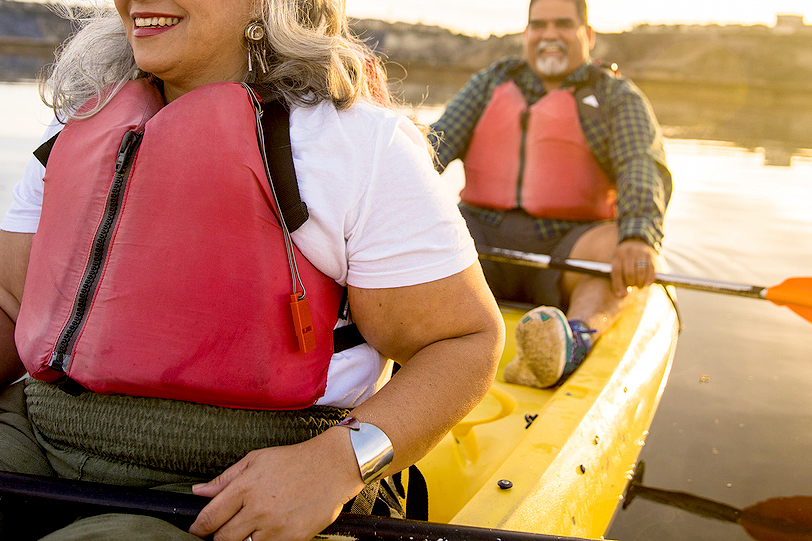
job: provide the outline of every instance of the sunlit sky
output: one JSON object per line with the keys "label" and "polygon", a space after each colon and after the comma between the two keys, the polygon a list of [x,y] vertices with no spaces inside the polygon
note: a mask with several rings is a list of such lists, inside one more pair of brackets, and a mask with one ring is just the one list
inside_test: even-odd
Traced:
{"label": "sunlit sky", "polygon": [[[680,0],[676,1],[654,0],[588,0],[590,24],[599,32],[616,32],[626,30],[639,23],[660,24],[763,24],[773,26],[778,14],[803,15],[807,25],[812,25],[812,0]],[[477,35],[516,33],[523,30],[526,21],[528,0],[347,0],[347,15],[360,18],[373,18],[391,21],[415,22],[446,27],[456,31]]]}

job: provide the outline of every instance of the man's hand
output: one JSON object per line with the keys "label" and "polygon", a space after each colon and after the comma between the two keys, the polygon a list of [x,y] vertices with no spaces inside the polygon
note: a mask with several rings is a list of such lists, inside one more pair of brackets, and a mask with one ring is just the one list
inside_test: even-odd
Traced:
{"label": "man's hand", "polygon": [[617,297],[626,297],[628,287],[636,287],[641,288],[652,284],[655,280],[657,251],[642,239],[627,239],[620,243],[615,250],[611,263],[612,268],[611,275],[612,290]]}

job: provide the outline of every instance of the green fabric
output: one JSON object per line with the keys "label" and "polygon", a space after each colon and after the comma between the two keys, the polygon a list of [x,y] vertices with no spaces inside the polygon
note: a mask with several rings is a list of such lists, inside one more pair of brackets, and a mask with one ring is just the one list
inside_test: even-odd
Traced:
{"label": "green fabric", "polygon": [[70,525],[42,538],[41,541],[200,541],[200,538],[178,528],[169,523],[156,518],[145,516],[121,514],[105,514],[79,520]]}
{"label": "green fabric", "polygon": [[25,384],[21,382],[6,388],[0,395],[0,442],[2,442],[2,452],[0,452],[0,471],[23,472],[48,476],[54,475],[54,471],[37,444],[33,429],[27,418],[24,391]]}
{"label": "green fabric", "polygon": [[69,395],[52,384],[31,380],[26,388],[29,418],[44,442],[58,449],[71,449],[113,461],[166,471],[187,472],[206,477],[216,476],[252,450],[274,446],[295,444],[311,438],[338,423],[350,410],[316,406],[300,411],[264,411],[231,409],[179,401],[116,395],[105,395],[89,392],[76,396]]}
{"label": "green fabric", "polygon": [[[192,484],[209,480],[253,449],[302,441],[339,422],[348,412],[334,408],[309,408],[303,417],[300,412],[263,412],[212,407],[178,402],[87,393],[74,398],[52,385],[30,379],[0,391],[0,469],[7,471],[177,492],[190,492]],[[46,535],[48,541],[97,539],[109,541],[150,539],[183,540],[198,539],[160,519],[124,514],[107,514],[78,520],[67,506],[54,505],[47,509],[48,520],[43,520],[42,502],[0,496],[0,539],[34,540]],[[403,508],[397,500],[394,512],[379,506],[380,481],[367,486],[358,498],[345,505],[346,512],[400,516]]]}

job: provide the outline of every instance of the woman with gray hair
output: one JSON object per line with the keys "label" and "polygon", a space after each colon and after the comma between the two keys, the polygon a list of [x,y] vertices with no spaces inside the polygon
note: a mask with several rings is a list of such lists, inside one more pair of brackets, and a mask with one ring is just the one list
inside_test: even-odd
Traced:
{"label": "woman with gray hair", "polygon": [[[14,200],[0,230],[0,470],[124,485],[190,491],[211,499],[188,532],[151,517],[102,515],[76,521],[49,534],[47,539],[195,539],[236,540],[311,539],[342,511],[371,512],[378,493],[397,510],[387,477],[415,463],[480,401],[490,386],[504,339],[503,322],[482,275],[465,223],[434,171],[425,139],[415,125],[392,110],[382,69],[370,51],[349,33],[341,0],[115,0],[116,12],[94,12],[61,51],[42,91],[57,115],[23,180],[14,188]],[[62,525],[35,519],[41,512],[1,500],[0,527],[9,538],[37,537]],[[400,368],[390,381],[393,360]]]}

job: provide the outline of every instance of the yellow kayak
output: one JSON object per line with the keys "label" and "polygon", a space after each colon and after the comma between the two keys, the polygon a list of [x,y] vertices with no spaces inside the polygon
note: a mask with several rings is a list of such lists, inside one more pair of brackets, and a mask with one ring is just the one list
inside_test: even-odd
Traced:
{"label": "yellow kayak", "polygon": [[[427,480],[429,522],[343,514],[317,539],[356,540],[375,539],[473,541],[550,541],[565,536],[580,539],[600,539],[609,526],[629,480],[667,380],[676,345],[679,323],[671,296],[658,284],[641,293],[597,344],[576,372],[560,387],[544,390],[505,383],[501,371],[514,355],[513,331],[524,310],[502,309],[509,335],[497,377],[487,397],[417,465]],[[101,512],[139,512],[157,516],[187,528],[208,500],[194,495],[0,472],[0,495],[91,507]]]}
{"label": "yellow kayak", "polygon": [[576,372],[560,387],[544,390],[506,383],[502,377],[503,366],[514,357],[513,329],[524,311],[502,308],[507,330],[507,342],[495,383],[483,402],[460,423],[431,453],[417,464],[426,479],[429,498],[429,520],[433,522],[587,538],[601,538],[609,526],[632,473],[667,380],[676,346],[679,324],[672,297],[662,286],[656,285],[643,292],[596,345]]}

